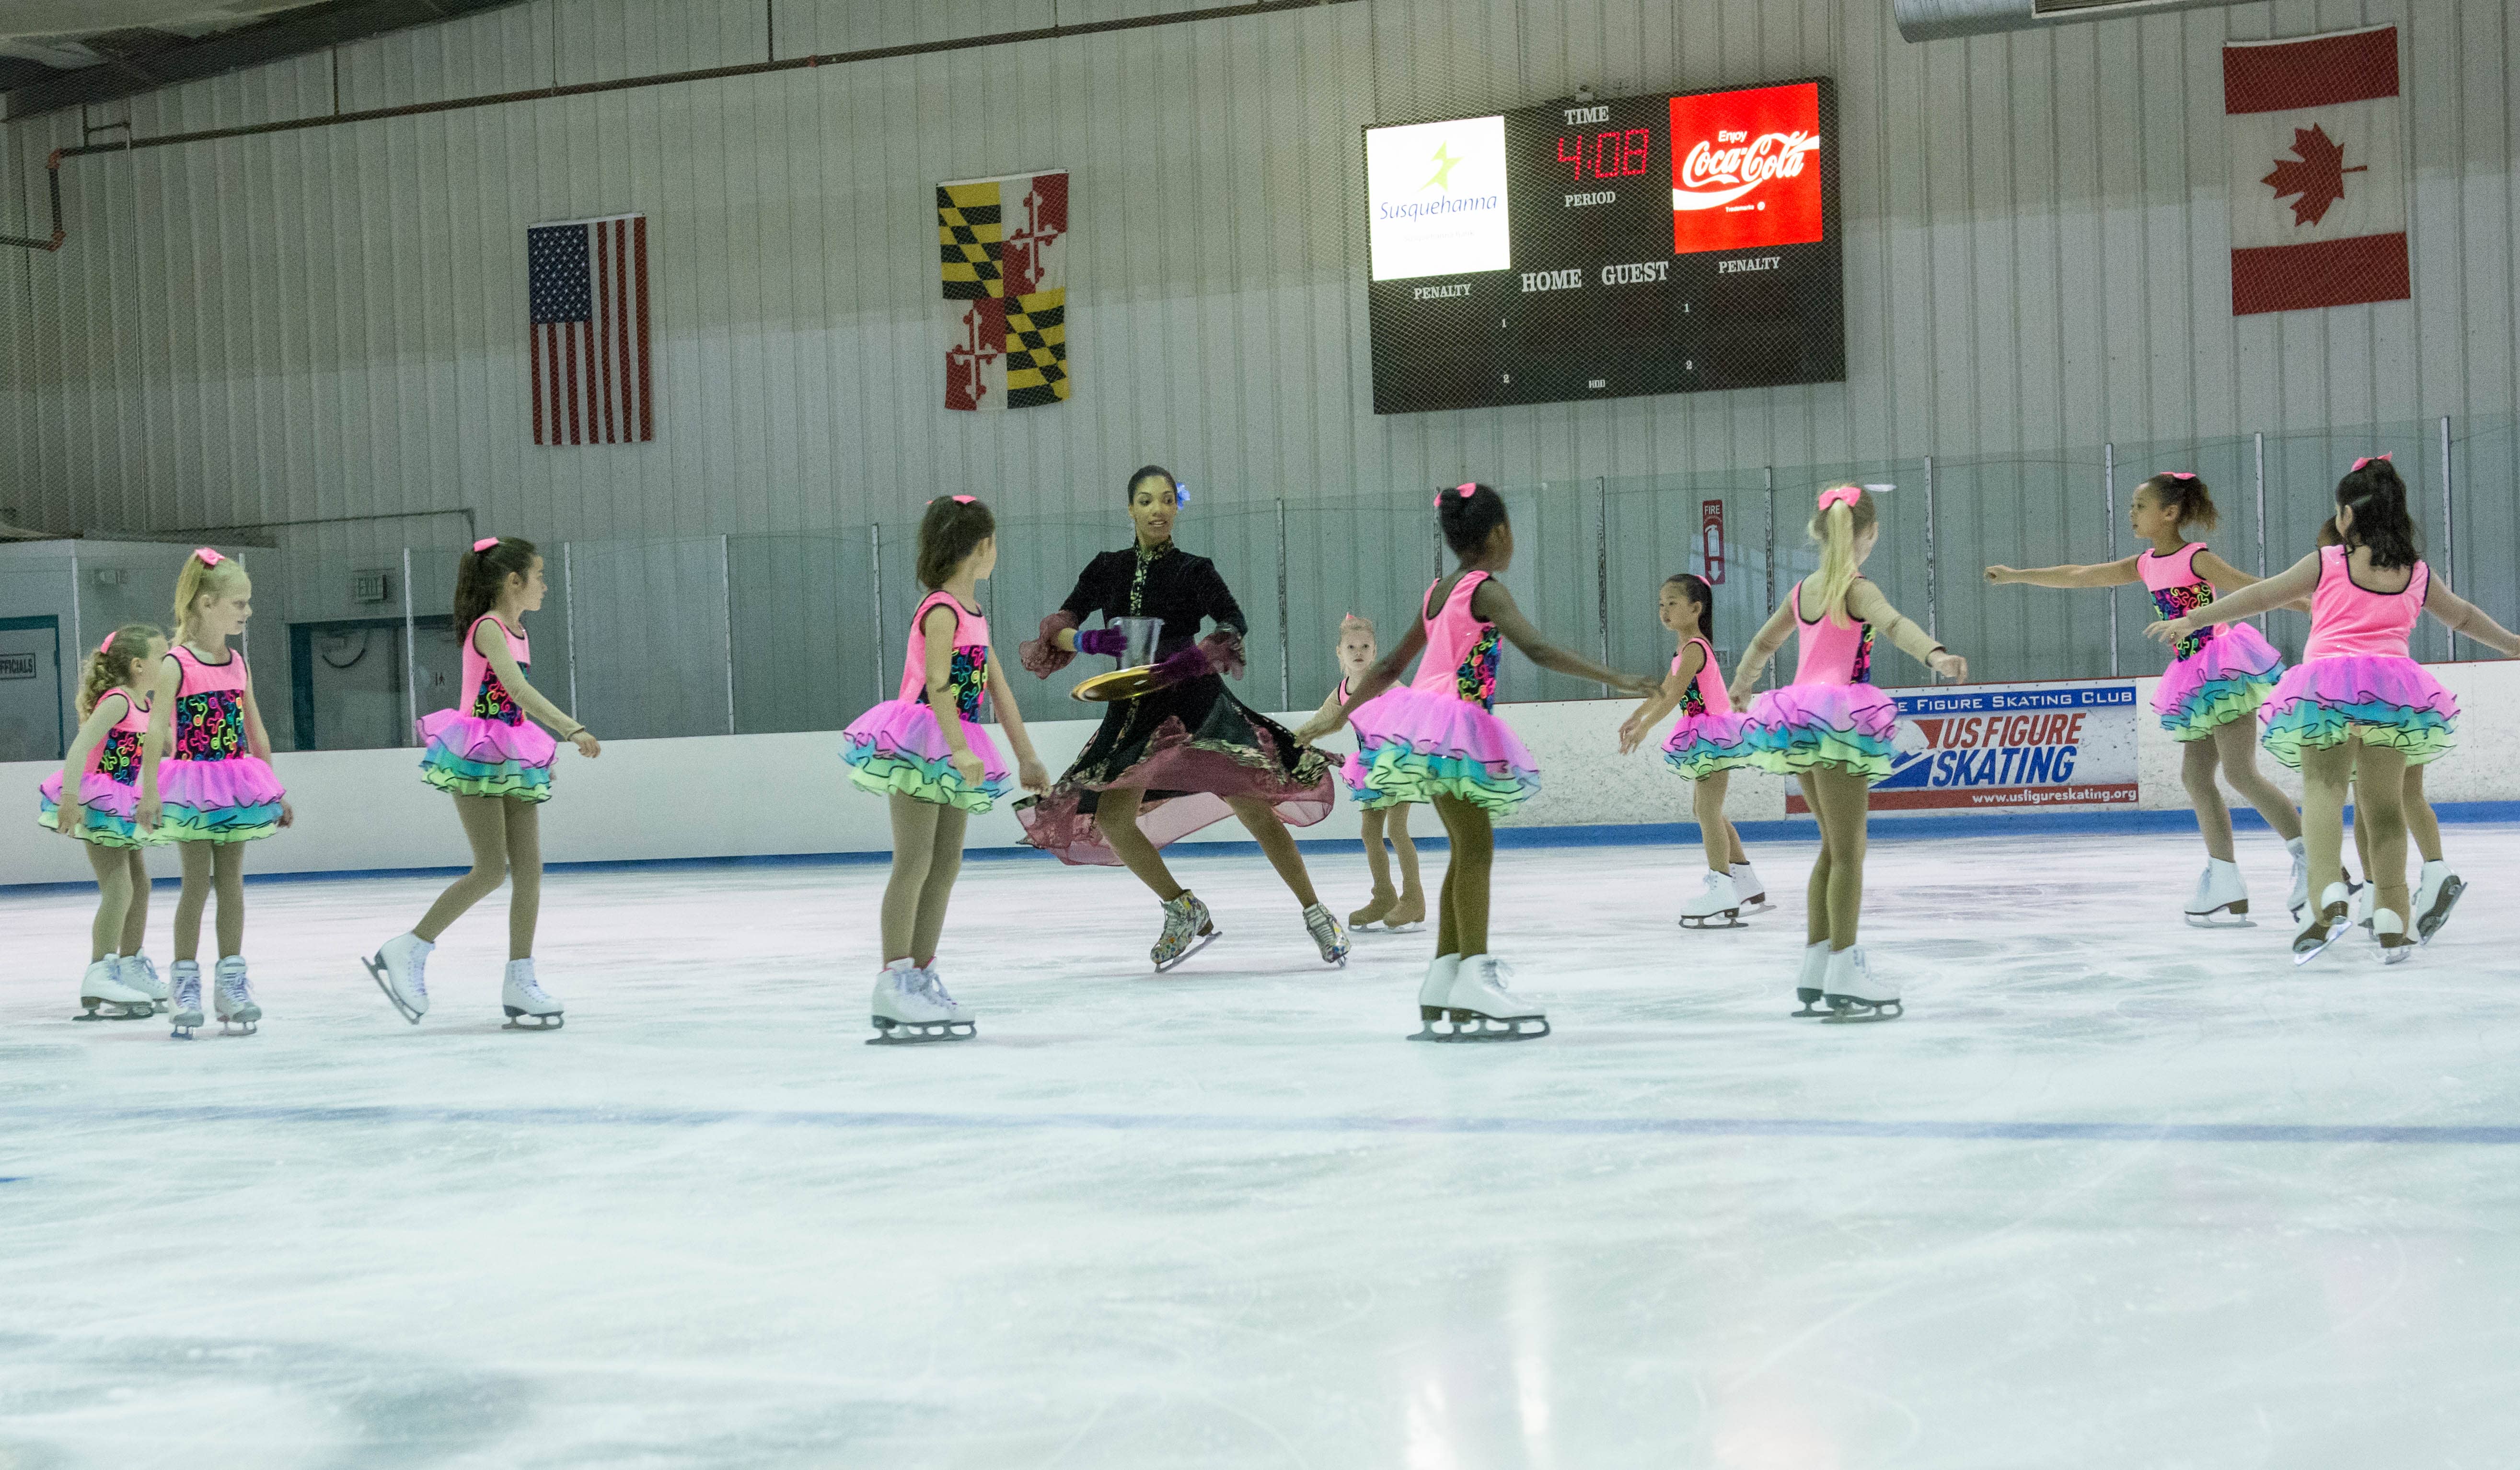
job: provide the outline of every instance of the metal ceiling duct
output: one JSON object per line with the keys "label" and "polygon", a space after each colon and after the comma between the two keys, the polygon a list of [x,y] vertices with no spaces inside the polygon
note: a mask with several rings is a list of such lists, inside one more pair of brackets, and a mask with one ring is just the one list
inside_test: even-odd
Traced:
{"label": "metal ceiling duct", "polygon": [[1894,18],[1903,36],[1911,42],[2026,29],[2179,10],[2231,6],[2243,0],[1893,0]]}

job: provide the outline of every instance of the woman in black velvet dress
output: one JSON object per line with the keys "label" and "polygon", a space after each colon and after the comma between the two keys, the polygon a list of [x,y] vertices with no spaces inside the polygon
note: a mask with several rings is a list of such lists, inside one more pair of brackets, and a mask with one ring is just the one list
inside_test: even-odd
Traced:
{"label": "woman in black velvet dress", "polygon": [[[1327,962],[1343,963],[1348,947],[1344,931],[1318,899],[1286,824],[1307,825],[1326,818],[1333,802],[1330,761],[1233,696],[1222,676],[1242,673],[1243,613],[1211,561],[1176,548],[1172,532],[1182,503],[1177,480],[1161,467],[1146,467],[1131,477],[1126,495],[1137,535],[1131,548],[1096,556],[1061,607],[1042,621],[1040,637],[1019,648],[1023,666],[1045,679],[1081,652],[1119,654],[1122,635],[1110,621],[1125,616],[1161,617],[1157,686],[1143,696],[1110,702],[1093,740],[1046,795],[1017,806],[1028,843],[1072,864],[1124,865],[1162,900],[1165,927],[1151,955],[1159,971],[1167,970],[1217,935],[1206,907],[1171,875],[1158,849],[1231,815],[1243,823],[1301,905],[1307,930]],[[1096,611],[1106,620],[1102,629],[1079,631]],[[1216,631],[1200,639],[1202,619],[1216,623]]]}

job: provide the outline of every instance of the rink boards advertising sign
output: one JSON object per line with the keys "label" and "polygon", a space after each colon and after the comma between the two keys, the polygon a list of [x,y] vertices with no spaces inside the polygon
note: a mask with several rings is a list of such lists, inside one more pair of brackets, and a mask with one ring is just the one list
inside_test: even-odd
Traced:
{"label": "rink boards advertising sign", "polygon": [[[1900,709],[1893,771],[1871,789],[1873,811],[2004,812],[2047,810],[2133,809],[2138,805],[2137,724],[2139,712],[2134,681],[2115,680],[2085,683],[2047,683],[1888,690]],[[1788,796],[1788,813],[1806,814],[1808,807],[1797,792]]]}

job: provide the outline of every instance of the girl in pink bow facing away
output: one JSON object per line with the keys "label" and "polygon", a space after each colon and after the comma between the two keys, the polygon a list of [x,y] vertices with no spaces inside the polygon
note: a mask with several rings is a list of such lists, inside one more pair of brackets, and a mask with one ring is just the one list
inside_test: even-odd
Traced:
{"label": "girl in pink bow facing away", "polygon": [[[2298,919],[2309,900],[2309,874],[2300,820],[2292,802],[2257,768],[2255,716],[2284,671],[2280,654],[2254,628],[2236,622],[2223,627],[2205,626],[2174,645],[2172,662],[2159,683],[2152,704],[2163,728],[2183,746],[2182,780],[2209,855],[2186,908],[2186,922],[2201,927],[2249,925],[2249,898],[2235,857],[2230,815],[2216,782],[2217,767],[2284,842],[2292,859],[2289,908]],[[2180,618],[2259,581],[2185,535],[2188,528],[2213,531],[2220,519],[2205,481],[2190,471],[2159,473],[2138,486],[2130,506],[2129,525],[2151,548],[2112,563],[2021,569],[1999,565],[1986,567],[1987,581],[2062,588],[2102,588],[2142,581],[2164,620]]]}
{"label": "girl in pink bow facing away", "polygon": [[935,968],[950,897],[961,868],[968,818],[989,811],[1010,789],[1009,772],[981,720],[984,700],[992,704],[1018,760],[1014,782],[1038,793],[1050,784],[991,646],[988,621],[978,605],[976,584],[992,575],[998,557],[993,513],[973,496],[951,496],[929,502],[918,532],[917,570],[926,594],[912,615],[899,695],[865,712],[845,730],[842,754],[852,785],[888,799],[893,839],[892,867],[878,918],[883,960],[870,1003],[876,1045],[968,1039],[975,1033],[973,1012],[950,996]]}
{"label": "girl in pink bow facing away", "polygon": [[512,877],[508,958],[501,993],[508,1030],[554,1030],[564,1025],[563,1006],[539,985],[533,957],[542,872],[538,812],[551,793],[556,733],[588,758],[600,756],[601,745],[584,725],[562,710],[528,682],[531,654],[522,615],[539,609],[547,593],[543,558],[529,540],[492,536],[475,541],[459,561],[452,621],[465,629],[459,705],[423,716],[418,731],[426,745],[420,768],[426,783],[450,793],[472,853],[472,868],[445,889],[413,929],[386,942],[364,965],[404,1019],[417,1025],[429,1007],[425,969],[438,935],[471,908]]}
{"label": "girl in pink bow facing away", "polygon": [[173,1035],[188,1039],[202,1020],[198,953],[202,913],[214,889],[217,902],[213,1012],[223,1028],[251,1034],[262,1017],[242,953],[245,910],[242,877],[244,846],[293,823],[293,812],[270,764],[271,744],[254,699],[248,660],[228,643],[243,633],[252,614],[250,579],[241,564],[211,548],[192,552],[180,571],[174,598],[174,634],[151,690],[149,742],[143,757],[137,825],[160,840],[177,844],[183,877],[176,911],[171,1001]]}
{"label": "girl in pink bow facing away", "polygon": [[148,690],[167,643],[156,628],[133,624],[112,632],[84,663],[75,706],[83,719],[59,769],[39,785],[39,824],[82,842],[98,882],[100,903],[91,933],[91,960],[81,979],[79,1020],[141,1018],[164,1008],[169,990],[143,953],[150,884],[142,850],[161,839],[138,826],[139,780],[153,700]]}
{"label": "girl in pink bow facing away", "polygon": [[[1796,584],[1743,653],[1729,694],[1735,708],[1747,706],[1744,734],[1761,768],[1797,780],[1809,808],[1818,816],[1822,841],[1808,888],[1807,944],[1795,984],[1800,1015],[1820,1015],[1830,1021],[1868,1021],[1901,1015],[1900,986],[1872,974],[1858,938],[1865,873],[1869,785],[1890,774],[1897,714],[1895,703],[1869,684],[1873,646],[1879,633],[1941,677],[1964,681],[1967,663],[1899,612],[1860,571],[1879,539],[1874,498],[1860,486],[1842,485],[1822,492],[1808,532],[1822,550],[1820,570]],[[1799,638],[1800,653],[1794,683],[1750,698],[1763,670],[1790,633]]]}
{"label": "girl in pink bow facing away", "polygon": [[[1362,810],[1362,837],[1374,889],[1369,903],[1348,916],[1350,931],[1369,929],[1378,924],[1385,931],[1413,931],[1422,924],[1426,912],[1417,849],[1407,829],[1409,802],[1384,798],[1371,789],[1362,756],[1353,754],[1341,768],[1340,775]],[[1316,720],[1328,720],[1349,700],[1353,685],[1362,680],[1380,656],[1373,622],[1350,611],[1342,619],[1334,651],[1342,676],[1316,714]],[[1350,721],[1362,743],[1372,708],[1359,708]],[[1401,887],[1395,891],[1391,875],[1391,857],[1396,855],[1401,873]],[[1392,853],[1384,852],[1387,833]]]}

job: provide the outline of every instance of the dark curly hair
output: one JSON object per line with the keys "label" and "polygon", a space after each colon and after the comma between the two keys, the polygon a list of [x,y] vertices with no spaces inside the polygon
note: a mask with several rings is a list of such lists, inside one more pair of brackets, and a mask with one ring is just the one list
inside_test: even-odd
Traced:
{"label": "dark curly hair", "polygon": [[2157,473],[2138,487],[2138,493],[2151,492],[2159,505],[2175,513],[2178,527],[2192,525],[2209,532],[2219,526],[2219,512],[2211,497],[2210,489],[2202,478],[2189,471]]}
{"label": "dark curly hair", "polygon": [[1664,585],[1681,587],[1686,598],[1697,607],[1700,633],[1712,646],[1715,635],[1713,624],[1713,601],[1710,583],[1696,574],[1682,572],[1667,577]]}
{"label": "dark curly hair", "polygon": [[1465,560],[1482,553],[1496,528],[1509,521],[1502,494],[1483,482],[1466,485],[1446,487],[1438,491],[1436,503],[1442,534],[1450,550]]}
{"label": "dark curly hair", "polygon": [[2421,556],[2421,534],[2408,508],[2407,486],[2389,460],[2370,459],[2339,479],[2335,497],[2338,507],[2353,511],[2353,523],[2346,544],[2367,547],[2374,567],[2411,567]]}

